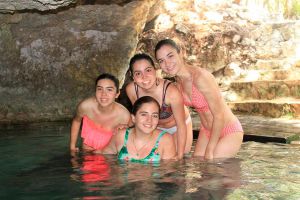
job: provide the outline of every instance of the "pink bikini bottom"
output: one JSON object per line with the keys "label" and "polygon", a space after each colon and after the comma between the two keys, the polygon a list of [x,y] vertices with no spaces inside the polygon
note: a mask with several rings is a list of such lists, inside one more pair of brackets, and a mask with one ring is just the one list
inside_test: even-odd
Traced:
{"label": "pink bikini bottom", "polygon": [[[235,122],[230,123],[223,127],[222,131],[221,132],[220,138],[224,137],[224,136],[239,132],[243,132],[243,129],[239,121],[235,121]],[[205,133],[205,135],[206,135],[208,139],[209,137],[210,139],[211,135],[210,131],[202,126],[201,125],[200,133]]]}

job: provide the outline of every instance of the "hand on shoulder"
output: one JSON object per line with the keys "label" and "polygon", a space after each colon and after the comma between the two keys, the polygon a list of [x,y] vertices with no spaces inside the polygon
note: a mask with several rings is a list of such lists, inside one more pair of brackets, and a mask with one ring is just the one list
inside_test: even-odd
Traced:
{"label": "hand on shoulder", "polygon": [[112,142],[113,142],[115,147],[116,147],[116,151],[119,152],[119,151],[122,147],[124,143],[124,137],[126,132],[126,128],[121,128],[123,129],[119,129],[117,133],[113,135]]}
{"label": "hand on shoulder", "polygon": [[119,133],[125,129],[125,130],[130,126],[127,124],[120,124],[116,126],[113,131],[113,135],[115,135]]}

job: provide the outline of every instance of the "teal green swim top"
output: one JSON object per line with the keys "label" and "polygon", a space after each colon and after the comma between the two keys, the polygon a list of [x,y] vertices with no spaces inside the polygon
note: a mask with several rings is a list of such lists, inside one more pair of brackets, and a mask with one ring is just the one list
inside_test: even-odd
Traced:
{"label": "teal green swim top", "polygon": [[159,142],[161,138],[166,132],[164,131],[161,132],[156,141],[155,145],[150,152],[145,158],[140,159],[130,158],[130,156],[127,149],[127,144],[129,132],[130,128],[129,130],[127,127],[124,139],[124,143],[121,149],[118,154],[118,159],[121,160],[127,160],[133,162],[156,162],[160,160],[160,156],[158,152],[156,152],[159,144]]}

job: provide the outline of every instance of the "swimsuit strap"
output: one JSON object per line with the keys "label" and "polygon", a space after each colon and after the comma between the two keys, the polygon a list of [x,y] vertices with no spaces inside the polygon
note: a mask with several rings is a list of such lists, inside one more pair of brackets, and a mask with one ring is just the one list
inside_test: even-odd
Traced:
{"label": "swimsuit strap", "polygon": [[138,91],[138,86],[135,82],[134,84],[135,90],[137,98],[138,99],[139,98]]}
{"label": "swimsuit strap", "polygon": [[163,90],[162,105],[165,104],[165,98],[167,89],[171,83],[172,82],[170,82],[166,80],[164,80]]}
{"label": "swimsuit strap", "polygon": [[145,158],[139,159],[133,159],[136,161],[140,161],[144,162],[145,161],[149,161],[150,158],[152,162],[153,161],[159,161],[160,159],[160,155],[156,152],[158,148],[159,142],[161,138],[166,132],[167,131],[161,131],[160,134],[157,139],[155,145],[150,152]]}
{"label": "swimsuit strap", "polygon": [[124,139],[124,143],[122,147],[118,153],[118,159],[121,160],[127,159],[129,158],[129,154],[126,146],[127,144],[129,132],[129,128],[127,128],[125,134]]}
{"label": "swimsuit strap", "polygon": [[155,144],[154,149],[158,148],[159,142],[161,138],[166,132],[167,131],[161,131],[160,134],[157,139]]}
{"label": "swimsuit strap", "polygon": [[125,146],[126,148],[129,134],[129,128],[127,128],[126,131],[124,139],[124,145],[122,146]]}

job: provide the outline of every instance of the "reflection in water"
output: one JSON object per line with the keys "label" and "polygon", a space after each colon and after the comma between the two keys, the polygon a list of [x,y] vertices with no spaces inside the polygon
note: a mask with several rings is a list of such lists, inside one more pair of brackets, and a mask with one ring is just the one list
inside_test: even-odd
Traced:
{"label": "reflection in water", "polygon": [[193,158],[188,165],[186,178],[187,182],[187,188],[186,192],[189,193],[192,198],[207,199],[224,199],[228,192],[241,186],[241,160],[235,158],[210,162],[199,162],[199,158]]}
{"label": "reflection in water", "polygon": [[73,168],[77,169],[76,171],[81,173],[71,175],[71,177],[75,180],[80,181],[84,183],[93,183],[110,180],[111,176],[110,177],[111,170],[110,166],[105,155],[98,154],[94,154],[88,153],[90,154],[84,154],[80,156],[74,155],[71,159],[71,163]]}
{"label": "reflection in water", "polygon": [[72,178],[85,184],[85,188],[88,193],[83,199],[103,199],[101,198],[109,199],[113,197],[123,198],[146,199],[164,199],[168,198],[177,199],[183,199],[187,198],[198,199],[224,199],[228,192],[240,186],[240,163],[241,159],[231,159],[215,161],[209,163],[198,158],[190,158],[180,161],[164,161],[155,164],[135,163],[119,161],[113,156],[86,154],[71,158],[71,161],[74,171]]}
{"label": "reflection in water", "polygon": [[89,182],[93,182],[109,180],[110,178],[110,168],[106,161],[106,158],[102,155],[85,155],[83,159],[82,167],[81,170],[83,171],[82,178],[82,182],[89,183]]}
{"label": "reflection in water", "polygon": [[49,124],[27,127],[18,127],[0,128],[0,152],[1,156],[0,163],[0,199],[116,199],[209,199],[213,200],[224,199],[234,200],[247,199],[277,199],[300,200],[300,146],[286,144],[247,142],[243,143],[242,147],[236,158],[211,162],[203,161],[199,158],[188,157],[181,161],[171,162],[162,162],[158,164],[147,164],[119,162],[114,155],[106,156],[80,153],[74,157],[70,157],[68,150],[70,124]]}

